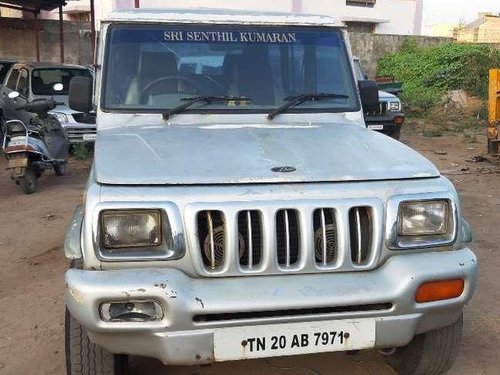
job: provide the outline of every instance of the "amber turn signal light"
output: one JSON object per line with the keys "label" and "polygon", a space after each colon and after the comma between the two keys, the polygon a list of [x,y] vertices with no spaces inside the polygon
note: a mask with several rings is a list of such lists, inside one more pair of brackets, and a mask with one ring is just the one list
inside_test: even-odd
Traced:
{"label": "amber turn signal light", "polygon": [[403,116],[396,116],[393,121],[397,125],[402,125],[404,123],[405,119]]}
{"label": "amber turn signal light", "polygon": [[452,280],[446,280],[427,282],[422,284],[418,289],[416,294],[415,299],[417,303],[422,303],[450,299],[458,297],[463,293],[464,287],[464,279],[454,279]]}

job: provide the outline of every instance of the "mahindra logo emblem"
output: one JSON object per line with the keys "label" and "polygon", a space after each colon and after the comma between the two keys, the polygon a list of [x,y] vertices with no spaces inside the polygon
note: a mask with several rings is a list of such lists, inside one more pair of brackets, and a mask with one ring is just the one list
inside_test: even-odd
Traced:
{"label": "mahindra logo emblem", "polygon": [[271,169],[271,171],[279,173],[288,173],[296,171],[296,168],[295,168],[291,166],[278,166],[280,167],[275,167]]}

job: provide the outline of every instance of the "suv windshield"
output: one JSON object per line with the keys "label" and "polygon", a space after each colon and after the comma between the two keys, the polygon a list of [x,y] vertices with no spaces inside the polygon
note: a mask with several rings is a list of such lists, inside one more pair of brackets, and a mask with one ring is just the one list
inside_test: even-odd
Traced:
{"label": "suv windshield", "polygon": [[105,58],[104,85],[102,105],[105,109],[145,111],[160,111],[177,107],[183,103],[183,99],[195,96],[225,96],[244,97],[252,100],[234,100],[203,102],[190,106],[185,112],[216,111],[228,112],[239,111],[269,112],[287,102],[286,98],[304,94],[334,93],[339,94],[320,101],[306,101],[288,112],[313,111],[335,112],[356,111],[360,108],[347,52],[340,31],[332,28],[293,27],[203,26],[196,25],[174,26],[113,26],[107,40],[109,47]]}
{"label": "suv windshield", "polygon": [[[87,77],[92,79],[92,74],[88,69],[66,68],[46,68],[42,69],[35,69],[32,73],[32,92],[36,95],[68,95],[70,82],[73,77],[82,76]],[[53,86],[57,83],[63,84],[63,91],[54,91]]]}

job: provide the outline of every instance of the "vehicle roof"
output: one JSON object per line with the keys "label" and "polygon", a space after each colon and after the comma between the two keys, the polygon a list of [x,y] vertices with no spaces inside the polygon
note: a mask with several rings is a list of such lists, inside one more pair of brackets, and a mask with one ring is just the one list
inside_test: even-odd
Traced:
{"label": "vehicle roof", "polygon": [[61,64],[49,62],[17,62],[16,65],[22,65],[27,66],[34,69],[43,68],[64,68],[83,69],[87,69],[88,71],[88,68],[84,66],[73,64]]}
{"label": "vehicle roof", "polygon": [[250,11],[246,11],[227,9],[196,8],[188,9],[166,9],[144,8],[137,9],[122,9],[111,12],[105,22],[158,23],[197,23],[220,24],[239,24],[262,25],[282,25],[343,27],[342,23],[337,19],[332,17],[321,15],[314,15],[278,12]]}
{"label": "vehicle roof", "polygon": [[17,61],[17,60],[5,58],[0,58],[0,63],[16,63]]}

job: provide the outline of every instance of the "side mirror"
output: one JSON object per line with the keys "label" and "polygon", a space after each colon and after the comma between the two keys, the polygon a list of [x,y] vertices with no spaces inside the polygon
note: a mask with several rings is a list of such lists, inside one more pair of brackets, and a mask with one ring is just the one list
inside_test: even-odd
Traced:
{"label": "side mirror", "polygon": [[63,90],[64,89],[64,85],[61,83],[56,83],[53,85],[53,89],[55,92],[59,92]]}
{"label": "side mirror", "polygon": [[75,77],[70,81],[69,92],[69,107],[74,110],[80,112],[87,113],[92,110],[92,82],[90,78],[86,77]]}
{"label": "side mirror", "polygon": [[376,82],[371,80],[364,80],[362,81],[358,81],[359,90],[361,99],[362,105],[365,110],[371,108],[379,106],[379,93],[378,86]]}
{"label": "side mirror", "polygon": [[13,99],[15,99],[20,96],[20,93],[16,91],[13,91],[8,94],[8,98]]}

